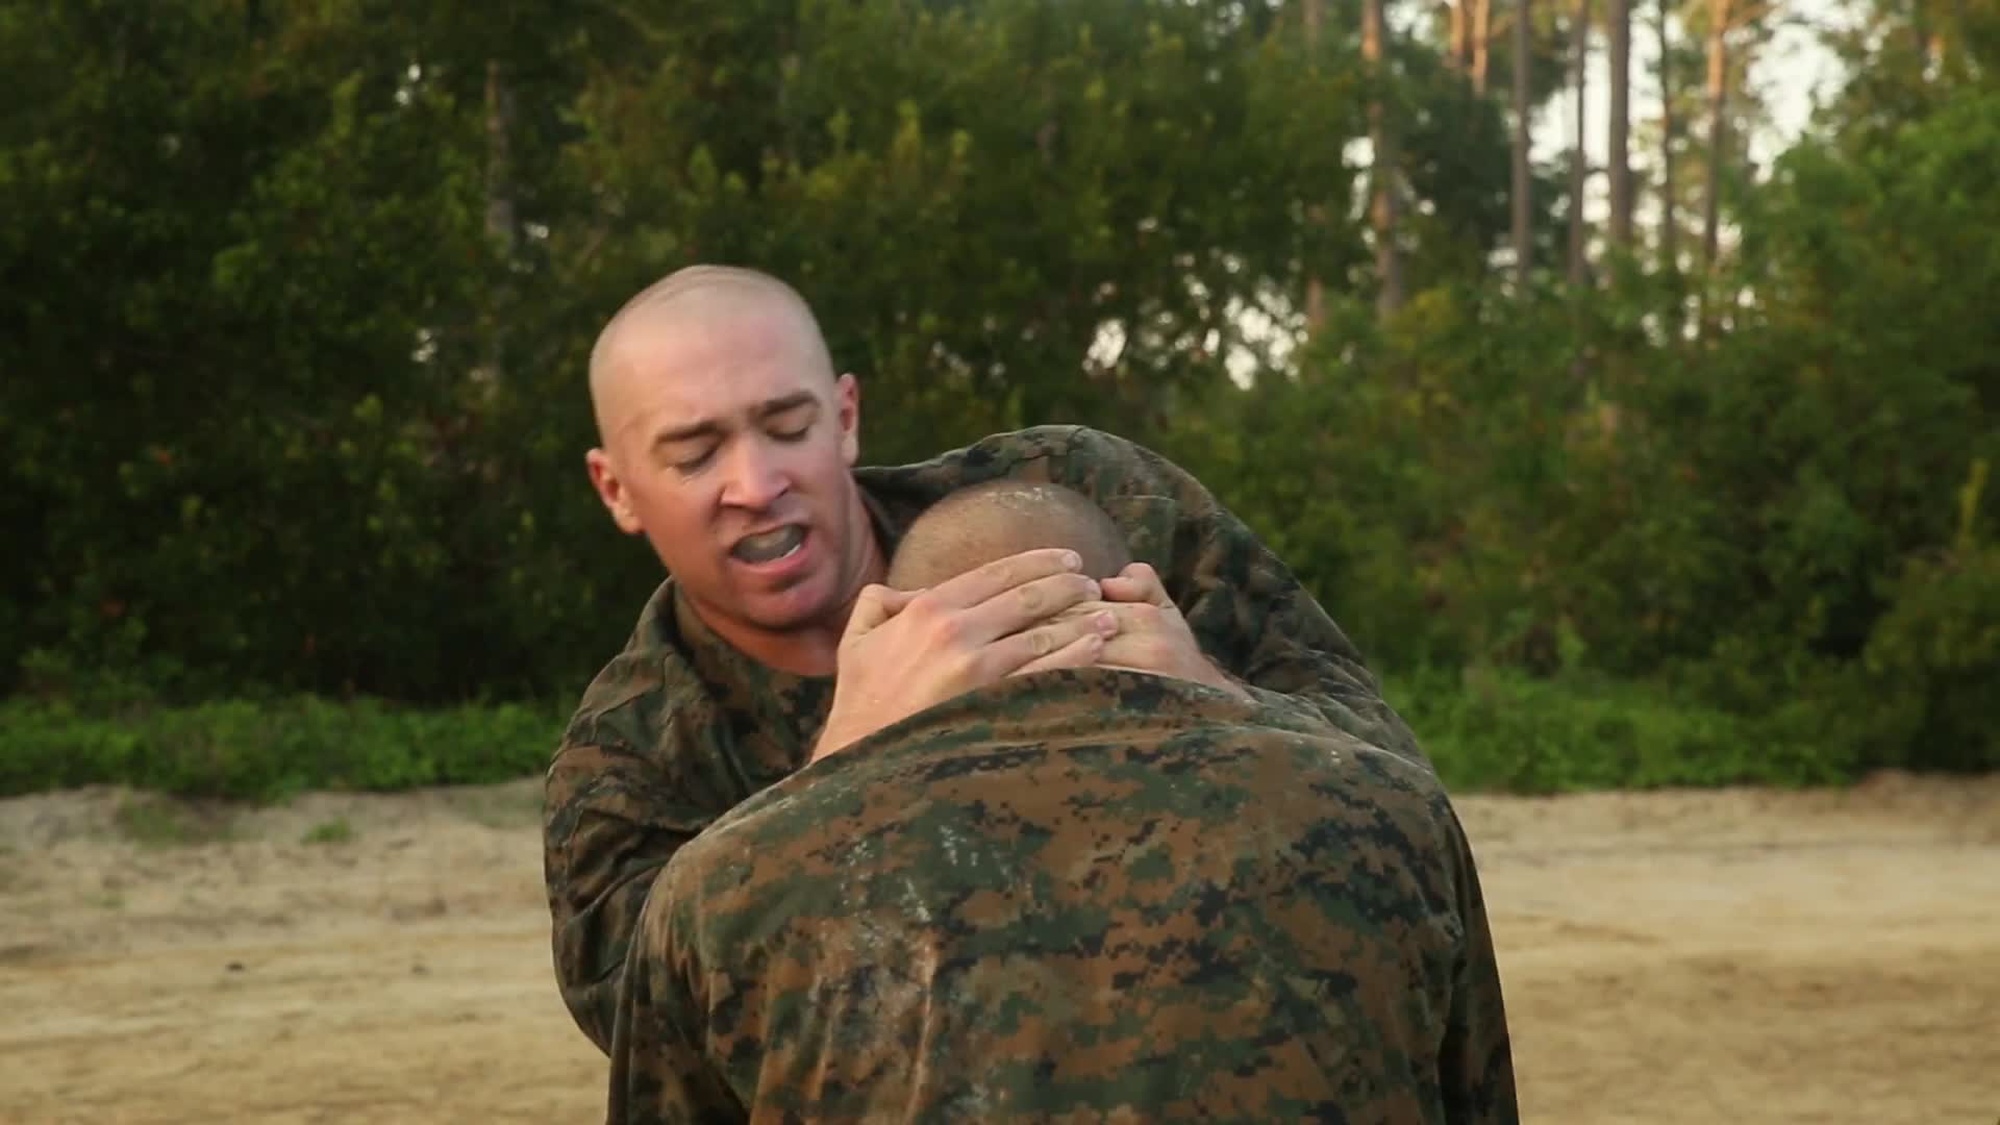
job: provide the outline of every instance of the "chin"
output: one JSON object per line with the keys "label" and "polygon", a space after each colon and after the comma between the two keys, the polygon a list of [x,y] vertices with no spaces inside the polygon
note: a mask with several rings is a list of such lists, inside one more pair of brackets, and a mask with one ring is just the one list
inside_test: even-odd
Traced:
{"label": "chin", "polygon": [[780,594],[758,597],[751,600],[746,614],[762,628],[776,632],[789,632],[806,630],[826,623],[838,609],[838,599],[823,590],[815,589],[819,584],[814,582]]}

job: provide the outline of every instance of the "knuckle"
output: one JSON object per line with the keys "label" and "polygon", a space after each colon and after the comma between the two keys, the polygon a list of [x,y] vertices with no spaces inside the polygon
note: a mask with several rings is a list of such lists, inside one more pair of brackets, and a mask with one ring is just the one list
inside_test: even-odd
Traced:
{"label": "knuckle", "polygon": [[928,616],[926,627],[932,636],[945,645],[955,647],[964,639],[965,627],[961,618],[934,612]]}
{"label": "knuckle", "polygon": [[1052,623],[1060,625],[1068,625],[1088,620],[1088,615],[1078,607],[1071,606],[1062,610],[1052,618]]}
{"label": "knuckle", "polygon": [[1055,629],[1042,629],[1033,631],[1030,635],[1030,650],[1035,657],[1046,657],[1058,647],[1058,640]]}
{"label": "knuckle", "polygon": [[1019,587],[1017,596],[1022,608],[1028,612],[1035,613],[1040,612],[1046,604],[1046,592],[1039,586],[1033,583]]}

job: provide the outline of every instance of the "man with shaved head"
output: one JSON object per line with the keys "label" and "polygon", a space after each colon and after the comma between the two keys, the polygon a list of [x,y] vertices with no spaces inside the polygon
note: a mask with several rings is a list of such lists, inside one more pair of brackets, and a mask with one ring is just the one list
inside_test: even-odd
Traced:
{"label": "man with shaved head", "polygon": [[[556,972],[564,1000],[584,1033],[607,1052],[625,955],[654,878],[668,859],[728,810],[859,737],[966,692],[1019,674],[1091,666],[1115,644],[1120,664],[1186,680],[1425,762],[1407,726],[1385,703],[1354,647],[1280,562],[1191,476],[1147,449],[1084,426],[1049,426],[995,435],[912,466],[859,467],[860,387],[852,373],[837,373],[809,306],[789,285],[751,269],[700,265],[673,273],[628,301],[606,324],[590,356],[590,388],[601,444],[585,457],[591,484],[619,528],[647,540],[667,571],[624,646],[587,688],[548,770],[543,834]],[[1024,550],[918,590],[885,586],[886,563],[914,517],[955,491],[999,479],[1067,485],[1086,495],[1115,522],[1133,562],[1110,578],[1086,573],[1073,550]]]}
{"label": "man with shaved head", "polygon": [[858,453],[858,392],[853,375],[837,378],[807,306],[787,287],[743,271],[698,268],[674,275],[639,295],[614,317],[593,349],[589,382],[602,445],[586,457],[592,480],[621,530],[647,537],[672,574],[690,608],[725,641],[765,664],[802,675],[823,672],[843,630],[830,607],[851,598],[880,566],[880,546],[874,536],[847,533],[865,520],[860,494],[847,477]]}
{"label": "man with shaved head", "polygon": [[[1132,667],[1112,637],[1096,666],[1018,673],[963,692],[863,737],[734,807],[669,860],[649,897],[631,953],[612,1047],[610,1122],[1189,1120],[1504,1123],[1518,1122],[1507,1020],[1483,897],[1466,837],[1438,780],[1418,764],[1240,694]],[[886,573],[889,587],[920,590],[1027,549],[1073,549],[1087,575],[1110,577],[1127,565],[1119,528],[1084,495],[1050,484],[998,481],[948,496],[911,524]]]}

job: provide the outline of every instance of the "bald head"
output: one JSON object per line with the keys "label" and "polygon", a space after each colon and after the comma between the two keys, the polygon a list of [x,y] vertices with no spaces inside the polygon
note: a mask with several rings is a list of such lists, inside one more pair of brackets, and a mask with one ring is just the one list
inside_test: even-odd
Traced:
{"label": "bald head", "polygon": [[1065,548],[1079,552],[1084,575],[1100,579],[1117,575],[1132,559],[1121,531],[1105,512],[1079,492],[1057,485],[998,480],[954,492],[927,510],[908,529],[891,563],[884,584],[899,590],[923,589],[995,560],[1032,549]]}
{"label": "bald head", "polygon": [[661,375],[647,360],[666,338],[700,332],[718,337],[733,330],[780,337],[812,375],[833,383],[836,374],[821,329],[807,302],[793,287],[770,275],[741,266],[697,265],[681,269],[648,286],[625,303],[604,326],[592,349],[589,365],[589,390],[601,440],[607,440],[621,420],[621,408],[629,380]]}

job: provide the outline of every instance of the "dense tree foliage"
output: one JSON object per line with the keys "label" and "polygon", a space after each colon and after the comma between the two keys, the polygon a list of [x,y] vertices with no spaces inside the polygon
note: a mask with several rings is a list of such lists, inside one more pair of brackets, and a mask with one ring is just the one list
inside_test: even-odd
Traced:
{"label": "dense tree foliage", "polygon": [[[1991,0],[1871,9],[1839,43],[1852,77],[1775,169],[1750,169],[1740,138],[1761,108],[1739,87],[1771,6],[1624,7],[1638,41],[1671,27],[1669,130],[1628,121],[1637,216],[1590,244],[1588,277],[1571,279],[1568,154],[1529,171],[1530,270],[1511,267],[1514,23],[1530,18],[1522,86],[1539,113],[1565,90],[1575,3],[1467,7],[1445,27],[1389,4],[1382,66],[1363,60],[1363,4],[1250,0],[625,0],[621,3],[188,0],[172,5],[0,3],[0,534],[0,677],[13,694],[50,694],[116,679],[187,701],[298,691],[409,702],[570,698],[623,637],[658,568],[640,543],[617,536],[586,489],[584,357],[601,320],[645,282],[692,260],[752,263],[793,280],[819,309],[838,361],[863,378],[867,459],[906,460],[1018,424],[1080,421],[1172,453],[1264,533],[1383,668],[1438,683],[1495,669],[1557,682],[1617,681],[1753,720],[1763,736],[1865,763],[1959,766],[2000,763],[2000,562],[1988,476],[2000,450],[2000,11]],[[1382,238],[1394,239],[1399,301],[1378,303]],[[1368,214],[1375,182],[1397,194],[1390,225]],[[1371,168],[1371,109],[1394,166]]]}

